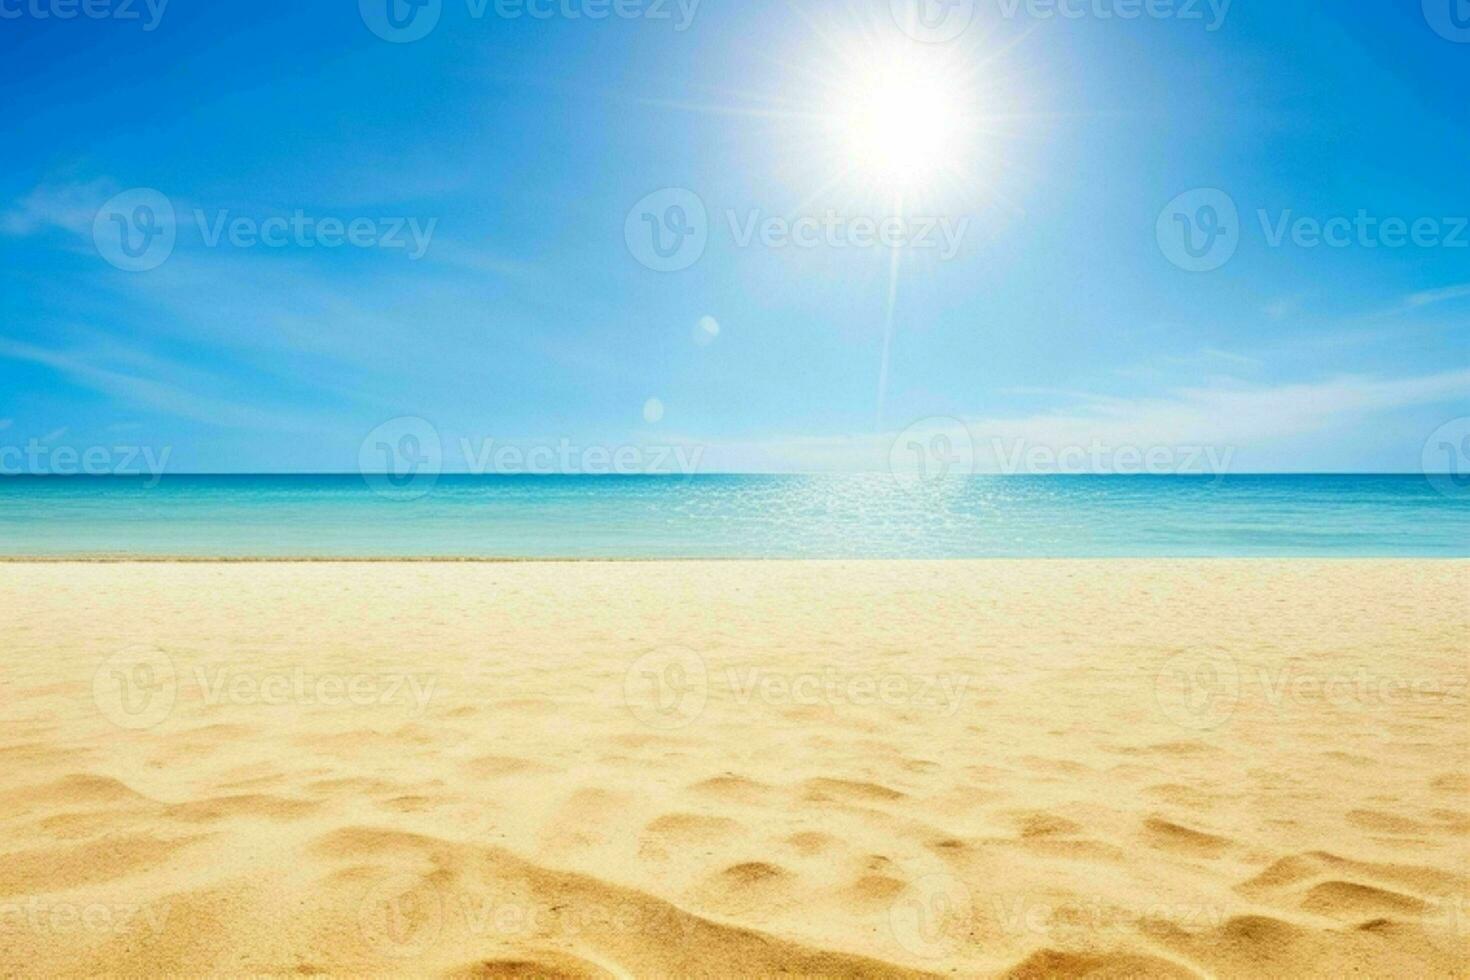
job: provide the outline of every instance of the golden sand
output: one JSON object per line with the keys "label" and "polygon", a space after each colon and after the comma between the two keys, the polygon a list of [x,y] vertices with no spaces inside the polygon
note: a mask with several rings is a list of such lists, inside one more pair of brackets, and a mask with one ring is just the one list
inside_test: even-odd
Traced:
{"label": "golden sand", "polygon": [[1259,562],[465,564],[11,564],[0,566],[0,972],[607,976],[861,975],[1164,976],[1470,976],[1470,707],[1470,564],[1453,562]]}

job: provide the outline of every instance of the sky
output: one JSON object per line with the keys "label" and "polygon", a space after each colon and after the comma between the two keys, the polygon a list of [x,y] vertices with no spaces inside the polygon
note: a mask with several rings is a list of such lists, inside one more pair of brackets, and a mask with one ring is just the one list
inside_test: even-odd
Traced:
{"label": "sky", "polygon": [[1060,452],[1096,469],[1127,447],[1175,459],[1204,446],[1233,471],[1415,472],[1443,449],[1470,465],[1470,29],[1465,0],[1233,0],[924,0],[916,18],[907,0],[326,0],[288,5],[209,0],[0,0],[0,447],[30,447],[25,467],[46,472],[60,446],[112,460],[145,446],[181,472],[353,472],[380,447],[423,435],[448,471],[484,466],[487,447],[699,447],[704,468],[745,472],[880,469],[903,433],[959,432],[976,471],[1042,468]]}

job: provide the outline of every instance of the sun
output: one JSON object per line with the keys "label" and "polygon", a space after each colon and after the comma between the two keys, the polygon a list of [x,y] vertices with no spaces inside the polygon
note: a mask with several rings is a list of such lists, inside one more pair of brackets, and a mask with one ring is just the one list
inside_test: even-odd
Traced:
{"label": "sun", "polygon": [[965,114],[957,91],[947,83],[942,73],[913,59],[898,59],[873,67],[847,82],[837,96],[841,104],[835,120],[843,155],[856,177],[895,190],[911,190],[928,185],[939,175],[956,167],[968,136]]}
{"label": "sun", "polygon": [[942,61],[927,60],[910,51],[860,61],[830,86],[827,113],[829,136],[838,153],[837,165],[869,190],[908,193],[932,188],[939,179],[964,170],[973,137],[974,106],[969,99],[974,89],[961,83]]}

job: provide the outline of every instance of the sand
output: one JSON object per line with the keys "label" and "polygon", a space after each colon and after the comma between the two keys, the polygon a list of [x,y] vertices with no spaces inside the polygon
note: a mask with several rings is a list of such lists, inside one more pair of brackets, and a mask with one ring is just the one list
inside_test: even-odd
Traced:
{"label": "sand", "polygon": [[1470,564],[1462,562],[1117,562],[500,564],[0,564],[0,972],[562,976],[906,975],[1021,976],[1470,976],[1470,645]]}

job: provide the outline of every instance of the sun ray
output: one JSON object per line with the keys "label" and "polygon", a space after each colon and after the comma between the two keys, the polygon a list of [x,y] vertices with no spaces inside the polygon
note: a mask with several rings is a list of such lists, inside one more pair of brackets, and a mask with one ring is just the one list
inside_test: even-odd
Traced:
{"label": "sun ray", "polygon": [[[1007,151],[1019,135],[1051,122],[1093,113],[1035,113],[1024,103],[1040,86],[1016,77],[1026,72],[1005,67],[1035,30],[1034,24],[1007,38],[972,37],[966,42],[936,48],[904,37],[893,22],[863,15],[853,4],[821,8],[787,1],[807,29],[806,50],[793,57],[774,47],[757,57],[777,68],[769,88],[710,90],[702,97],[675,99],[637,97],[637,103],[675,112],[741,118],[768,128],[779,149],[777,179],[800,191],[788,217],[793,221],[817,210],[881,221],[962,218],[992,233],[1027,213],[1005,187],[1007,178],[1025,170]],[[898,340],[899,302],[905,281],[934,268],[932,256],[890,246],[882,270],[871,268],[871,275],[882,278],[881,343],[875,416],[880,432],[885,422],[893,351]]]}

